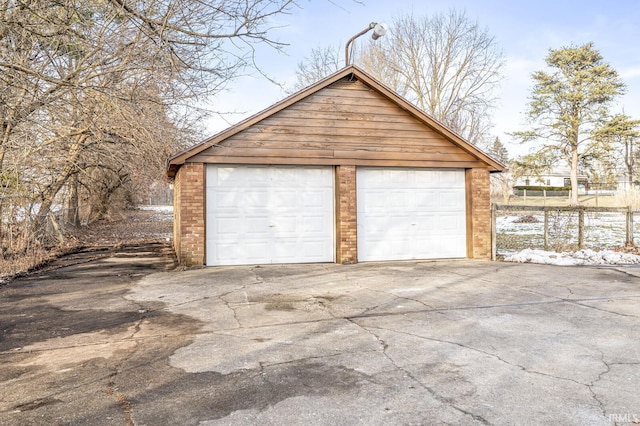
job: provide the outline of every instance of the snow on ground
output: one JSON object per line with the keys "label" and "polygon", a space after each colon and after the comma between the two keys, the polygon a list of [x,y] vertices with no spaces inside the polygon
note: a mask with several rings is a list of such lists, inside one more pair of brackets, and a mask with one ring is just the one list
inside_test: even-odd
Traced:
{"label": "snow on ground", "polygon": [[612,250],[595,251],[587,249],[581,250],[574,252],[567,252],[559,253],[535,249],[526,249],[516,253],[505,257],[503,261],[523,263],[533,263],[559,265],[600,265],[604,264],[617,265],[640,264],[640,256],[634,254],[611,251]]}
{"label": "snow on ground", "polygon": [[142,210],[148,210],[166,213],[173,213],[173,205],[147,205],[143,206],[140,206],[139,209]]}
{"label": "snow on ground", "polygon": [[[498,255],[510,256],[516,254],[525,249],[545,249],[544,234],[544,214],[537,212],[526,212],[519,214],[508,214],[498,216],[496,221],[497,243]],[[584,233],[583,248],[596,251],[619,248],[625,245],[626,239],[626,218],[624,213],[614,212],[589,212],[584,215]],[[546,248],[561,251],[578,247],[578,214],[561,214],[551,213],[549,216],[548,243]],[[637,214],[634,224],[635,243],[640,243],[640,221]]]}
{"label": "snow on ground", "polygon": [[151,220],[160,222],[165,221],[173,221],[173,205],[147,205],[145,206],[140,206],[139,209],[142,210],[151,211],[155,212],[151,218]]}

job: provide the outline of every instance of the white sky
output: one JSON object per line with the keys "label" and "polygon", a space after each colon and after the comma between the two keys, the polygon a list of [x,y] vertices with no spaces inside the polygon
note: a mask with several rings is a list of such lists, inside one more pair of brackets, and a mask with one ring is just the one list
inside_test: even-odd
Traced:
{"label": "white sky", "polygon": [[[526,153],[529,148],[512,142],[506,133],[522,129],[531,83],[531,72],[545,68],[544,59],[550,49],[593,42],[608,63],[617,70],[627,86],[627,92],[612,112],[623,112],[635,118],[640,118],[640,1],[634,0],[554,0],[523,1],[505,0],[385,0],[300,0],[301,7],[288,16],[279,17],[277,24],[280,28],[274,33],[276,38],[288,45],[285,55],[269,49],[259,49],[258,63],[269,76],[284,85],[293,84],[295,68],[315,47],[328,45],[341,46],[352,36],[374,21],[391,23],[394,16],[411,11],[418,16],[448,11],[452,9],[466,11],[468,19],[476,21],[494,36],[506,59],[506,69],[494,115],[494,135],[500,137],[512,156]],[[237,80],[228,86],[228,90],[207,105],[208,110],[236,113],[210,119],[206,125],[207,131],[213,134],[271,105],[286,96],[281,89],[260,75],[254,74]]]}

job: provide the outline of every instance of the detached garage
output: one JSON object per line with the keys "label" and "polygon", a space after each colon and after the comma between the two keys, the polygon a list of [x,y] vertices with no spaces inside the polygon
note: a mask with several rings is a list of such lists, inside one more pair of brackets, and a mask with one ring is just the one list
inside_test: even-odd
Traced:
{"label": "detached garage", "polygon": [[181,263],[191,265],[223,265],[326,262],[350,263],[366,261],[450,258],[487,258],[491,255],[489,189],[489,173],[502,171],[503,166],[403,99],[355,66],[350,66],[168,160],[168,176],[174,180],[174,247]]}

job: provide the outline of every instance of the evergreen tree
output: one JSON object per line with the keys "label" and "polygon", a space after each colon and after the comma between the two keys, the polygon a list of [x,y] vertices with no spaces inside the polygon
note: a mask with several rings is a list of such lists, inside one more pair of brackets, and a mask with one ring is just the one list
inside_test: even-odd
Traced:
{"label": "evergreen tree", "polygon": [[598,149],[601,139],[596,137],[598,130],[606,120],[610,103],[625,90],[625,86],[614,69],[603,61],[603,57],[594,47],[591,42],[580,46],[564,47],[550,51],[546,59],[550,71],[538,71],[533,73],[534,85],[527,113],[532,127],[528,130],[514,133],[522,142],[535,141],[543,143],[537,154],[548,157],[565,160],[570,167],[571,193],[570,204],[574,205],[578,204],[578,166],[582,159]]}
{"label": "evergreen tree", "polygon": [[496,137],[493,143],[488,150],[488,154],[490,155],[495,159],[499,161],[504,164],[507,164],[509,161],[509,155],[508,151],[504,145],[500,140],[499,137]]}

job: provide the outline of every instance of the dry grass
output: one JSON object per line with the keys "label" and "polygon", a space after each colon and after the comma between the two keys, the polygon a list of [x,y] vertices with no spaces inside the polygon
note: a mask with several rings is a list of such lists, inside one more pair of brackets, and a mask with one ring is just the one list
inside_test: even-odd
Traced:
{"label": "dry grass", "polygon": [[94,223],[73,233],[67,233],[65,237],[65,244],[46,247],[38,246],[31,244],[29,249],[19,256],[15,255],[0,257],[0,285],[3,278],[21,275],[46,264],[50,261],[66,253],[72,252],[82,247],[92,247],[113,246],[121,244],[132,244],[154,240],[170,238],[172,233],[172,214],[162,214],[154,211],[144,210],[129,210],[123,212],[119,215],[107,220]]}
{"label": "dry grass", "polygon": [[635,210],[640,210],[640,189],[634,189],[629,190],[625,191],[618,191],[614,197],[620,205],[629,206]]}
{"label": "dry grass", "polygon": [[0,284],[3,277],[13,276],[27,272],[47,262],[58,255],[57,251],[56,253],[42,249],[33,250],[21,256],[15,256],[8,258],[0,258]]}

